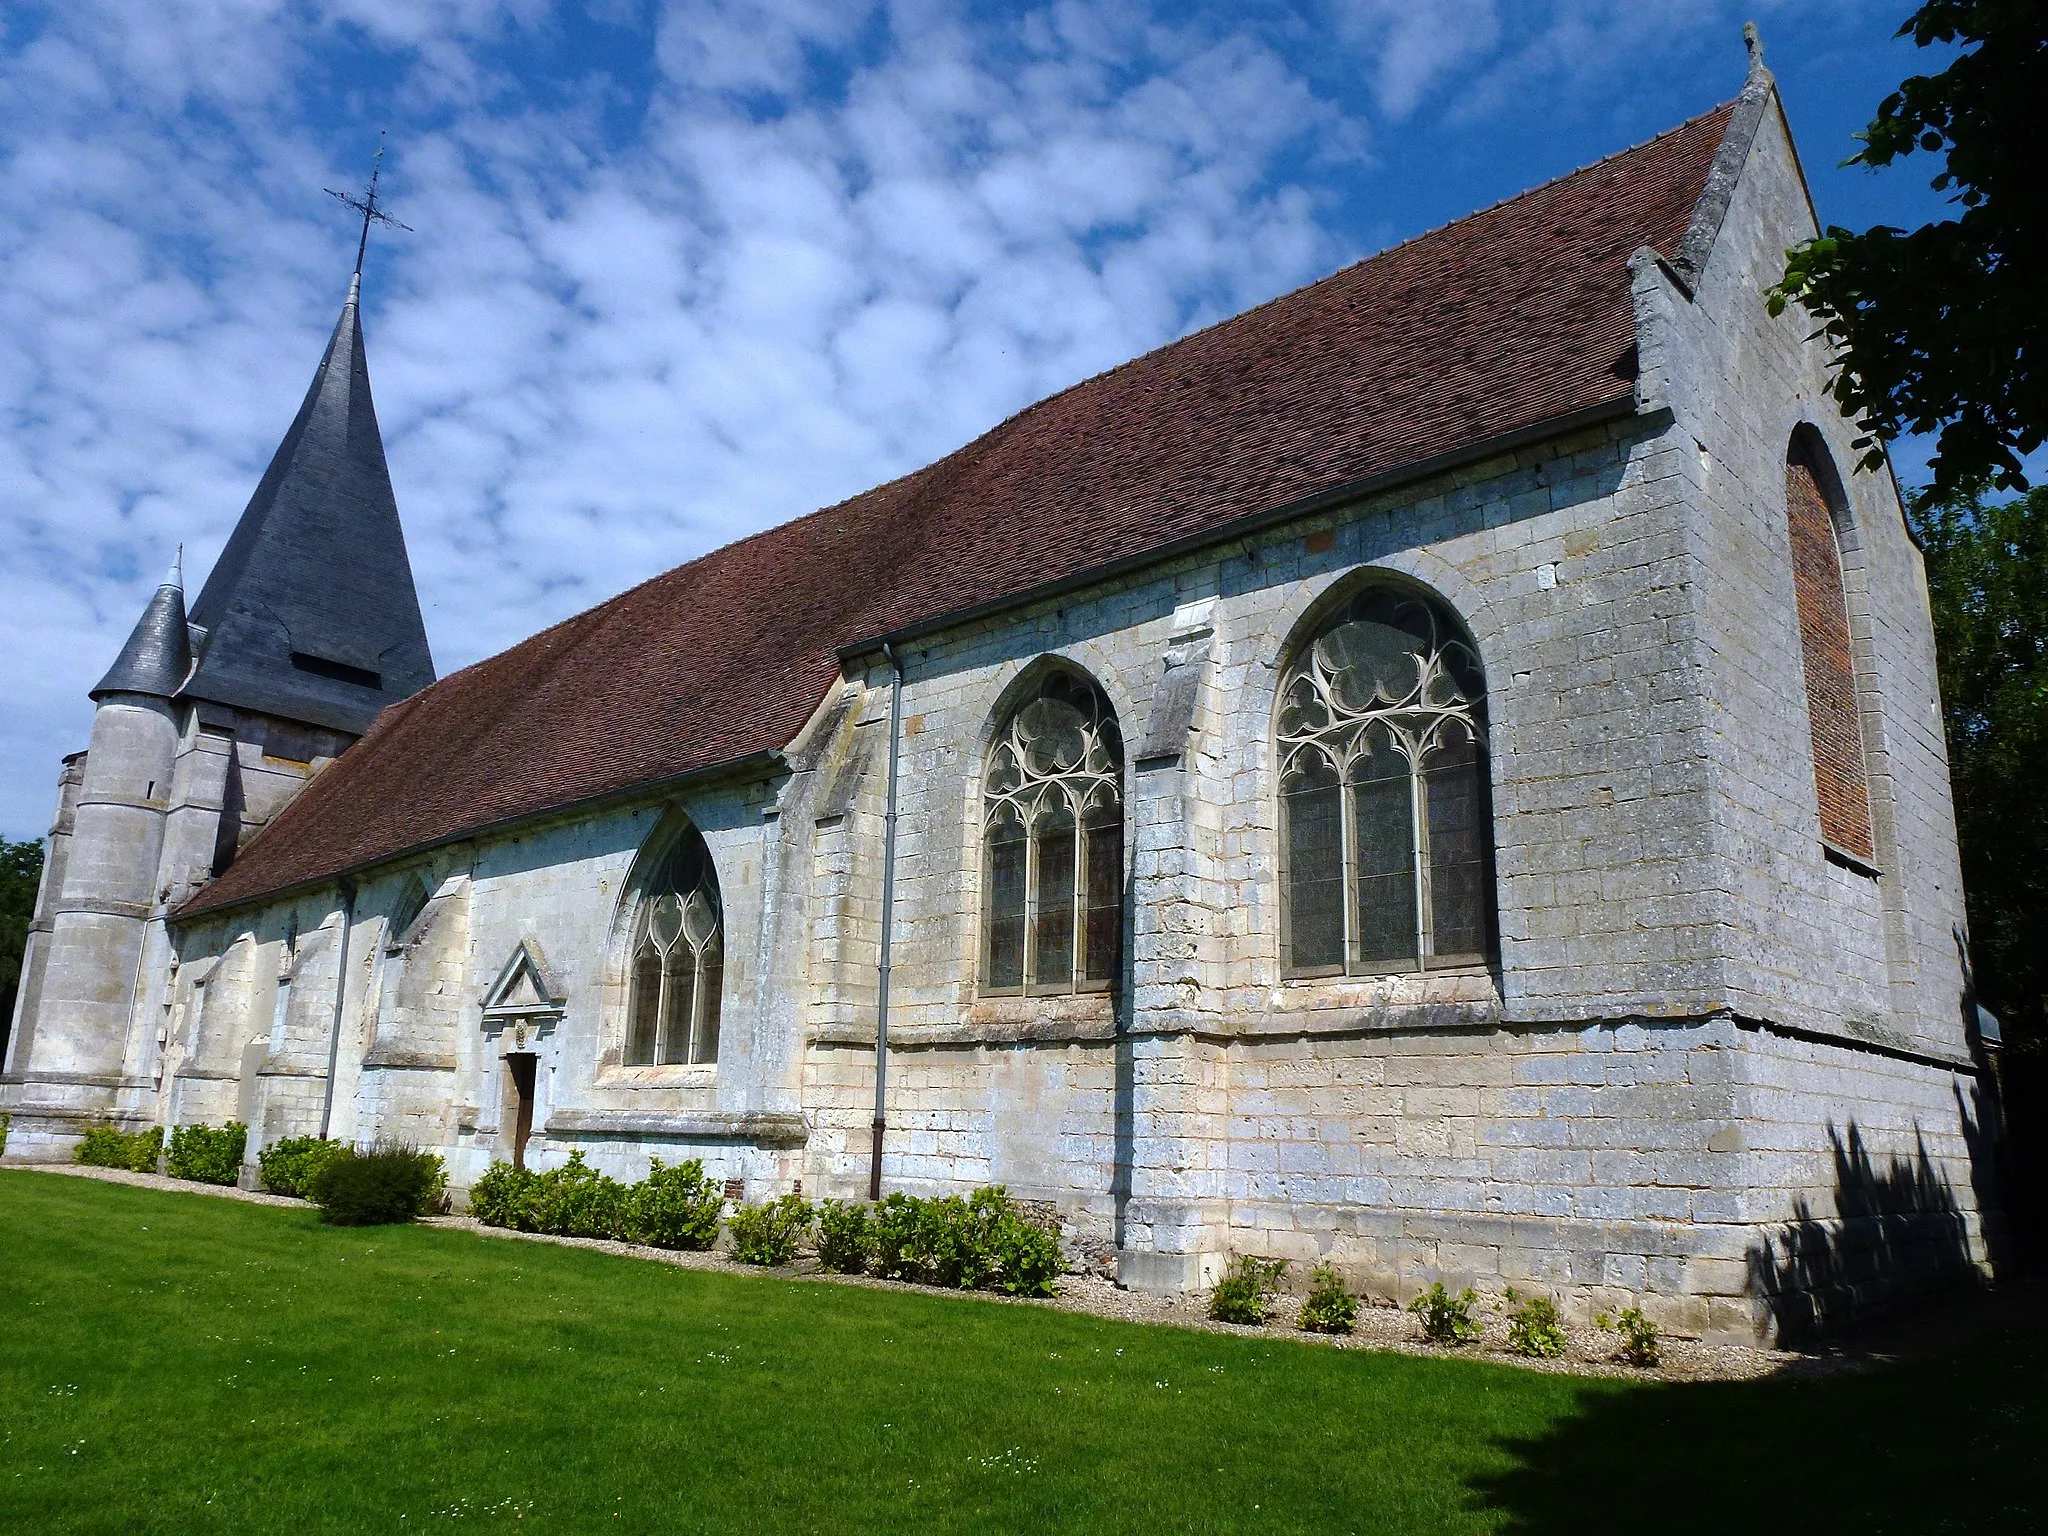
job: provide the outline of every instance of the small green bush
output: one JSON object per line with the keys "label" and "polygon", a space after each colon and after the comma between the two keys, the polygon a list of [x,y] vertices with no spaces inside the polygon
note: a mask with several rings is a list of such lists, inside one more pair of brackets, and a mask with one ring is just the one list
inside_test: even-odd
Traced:
{"label": "small green bush", "polygon": [[494,1161],[486,1173],[476,1181],[469,1192],[468,1213],[483,1224],[516,1230],[532,1230],[527,1218],[532,1204],[532,1186],[537,1176],[532,1172],[516,1168],[510,1163]]}
{"label": "small green bush", "polygon": [[743,1263],[764,1266],[781,1266],[794,1262],[801,1240],[808,1235],[814,1219],[813,1208],[800,1195],[792,1193],[772,1201],[738,1207],[730,1218],[734,1258]]}
{"label": "small green bush", "polygon": [[885,1277],[959,1289],[989,1289],[1027,1298],[1053,1295],[1053,1281],[1063,1268],[1057,1237],[1025,1219],[1011,1203],[1003,1186],[986,1186],[965,1196],[922,1199],[894,1192],[872,1209],[871,1220],[873,1270]]}
{"label": "small green bush", "polygon": [[469,1191],[469,1213],[483,1224],[551,1235],[613,1239],[672,1249],[702,1251],[714,1245],[724,1202],[717,1184],[705,1177],[701,1162],[693,1158],[671,1168],[654,1158],[648,1179],[628,1186],[588,1166],[580,1149],[562,1167],[540,1174],[496,1161]]}
{"label": "small green bush", "polygon": [[1555,1303],[1547,1296],[1533,1296],[1523,1300],[1512,1287],[1504,1291],[1504,1299],[1512,1309],[1508,1318],[1508,1346],[1511,1352],[1531,1358],[1557,1358],[1564,1353],[1567,1341]]}
{"label": "small green bush", "polygon": [[144,1131],[125,1133],[108,1122],[98,1122],[88,1126],[73,1154],[73,1161],[80,1165],[115,1168],[139,1172],[155,1172],[162,1150],[164,1135],[162,1127],[152,1127]]}
{"label": "small green bush", "polygon": [[1621,1336],[1616,1356],[1627,1364],[1646,1369],[1655,1368],[1661,1364],[1661,1342],[1658,1330],[1636,1306],[1622,1309],[1617,1320],[1602,1313],[1594,1320],[1603,1330],[1618,1331]]}
{"label": "small green bush", "polygon": [[827,1199],[818,1207],[818,1257],[822,1267],[838,1273],[862,1274],[874,1257],[875,1236],[868,1208],[864,1203]]}
{"label": "small green bush", "polygon": [[231,1121],[220,1127],[198,1124],[174,1127],[171,1133],[166,1170],[172,1177],[217,1185],[234,1185],[239,1181],[248,1130],[240,1123]]}
{"label": "small green bush", "polygon": [[624,1230],[628,1207],[629,1187],[586,1165],[583,1152],[574,1150],[565,1166],[537,1175],[532,1185],[528,1222],[520,1229],[565,1236],[593,1238],[615,1238]]}
{"label": "small green bush", "polygon": [[1299,1325],[1301,1330],[1329,1334],[1349,1334],[1355,1327],[1358,1305],[1357,1299],[1349,1293],[1334,1267],[1324,1263],[1314,1271],[1312,1289],[1302,1308]]}
{"label": "small green bush", "polygon": [[1256,1325],[1266,1323],[1271,1311],[1271,1293],[1285,1271],[1286,1260],[1266,1260],[1242,1254],[1212,1292],[1208,1315],[1216,1320],[1243,1325]]}
{"label": "small green bush", "polygon": [[283,1139],[261,1150],[257,1157],[263,1187],[270,1192],[300,1198],[307,1198],[312,1181],[326,1163],[346,1149],[340,1141],[309,1136]]}
{"label": "small green bush", "polygon": [[379,1144],[366,1153],[344,1148],[327,1159],[311,1180],[307,1197],[320,1208],[324,1223],[354,1226],[407,1222],[438,1207],[446,1185],[445,1167],[440,1156],[413,1147]]}
{"label": "small green bush", "polygon": [[1471,1317],[1471,1308],[1477,1295],[1469,1286],[1455,1297],[1447,1292],[1441,1282],[1435,1282],[1427,1293],[1416,1298],[1408,1308],[1421,1319],[1425,1340],[1435,1344],[1453,1346],[1471,1342],[1479,1336],[1480,1327]]}
{"label": "small green bush", "polygon": [[929,1230],[937,1226],[928,1211],[929,1202],[894,1191],[875,1206],[872,1213],[873,1259],[875,1271],[885,1278],[917,1282],[927,1280],[924,1256],[933,1246]]}
{"label": "small green bush", "polygon": [[647,1179],[628,1188],[624,1203],[624,1226],[619,1235],[625,1240],[673,1250],[709,1251],[717,1239],[724,1201],[720,1187],[705,1177],[700,1159],[691,1159],[673,1167],[665,1167],[660,1158],[653,1158]]}

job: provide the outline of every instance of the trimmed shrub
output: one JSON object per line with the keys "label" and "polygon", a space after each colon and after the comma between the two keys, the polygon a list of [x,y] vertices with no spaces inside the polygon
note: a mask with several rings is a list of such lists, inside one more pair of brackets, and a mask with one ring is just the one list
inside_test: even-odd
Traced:
{"label": "trimmed shrub", "polygon": [[869,1210],[865,1203],[827,1199],[818,1208],[818,1259],[823,1268],[844,1274],[862,1274],[874,1257],[875,1237]]}
{"label": "trimmed shrub", "polygon": [[107,1167],[139,1172],[155,1172],[162,1150],[164,1135],[162,1127],[152,1127],[144,1131],[126,1133],[107,1122],[99,1122],[89,1125],[73,1154],[74,1163],[87,1166]]}
{"label": "trimmed shrub", "polygon": [[1250,1255],[1240,1255],[1211,1294],[1209,1315],[1212,1319],[1240,1325],[1256,1325],[1266,1323],[1271,1311],[1271,1294],[1286,1269],[1286,1261],[1261,1259]]}
{"label": "trimmed shrub", "polygon": [[366,1153],[344,1148],[327,1159],[311,1180],[307,1197],[321,1209],[323,1222],[352,1226],[408,1222],[438,1207],[446,1186],[445,1166],[438,1155],[412,1147],[379,1144]]}
{"label": "trimmed shrub", "polygon": [[521,1229],[557,1235],[593,1238],[615,1238],[624,1228],[629,1187],[586,1165],[583,1152],[574,1150],[565,1166],[537,1175],[533,1183],[528,1225]]}
{"label": "trimmed shrub", "polygon": [[1408,1307],[1421,1321],[1425,1339],[1432,1343],[1448,1346],[1462,1345],[1478,1338],[1481,1327],[1471,1318],[1471,1309],[1477,1294],[1470,1286],[1454,1296],[1447,1292],[1441,1282],[1434,1282],[1427,1293],[1416,1298]]}
{"label": "trimmed shrub", "polygon": [[220,1127],[198,1124],[174,1127],[171,1133],[166,1170],[172,1177],[217,1185],[235,1185],[238,1181],[246,1147],[247,1129],[241,1123],[231,1121]]}
{"label": "trimmed shrub", "polygon": [[269,1192],[307,1199],[312,1180],[327,1163],[345,1150],[344,1144],[337,1140],[308,1136],[281,1140],[261,1150],[257,1156],[262,1184]]}
{"label": "trimmed shrub", "polygon": [[1329,1334],[1350,1334],[1355,1327],[1358,1305],[1357,1299],[1349,1293],[1333,1266],[1322,1264],[1314,1271],[1312,1289],[1301,1310],[1299,1325],[1301,1330]]}
{"label": "trimmed shrub", "polygon": [[652,1158],[649,1178],[629,1188],[624,1204],[624,1240],[668,1249],[702,1251],[710,1249],[717,1239],[724,1201],[719,1187],[705,1177],[700,1159],[690,1159],[674,1167],[666,1167],[659,1158]]}
{"label": "trimmed shrub", "polygon": [[1620,1332],[1620,1342],[1616,1355],[1625,1363],[1644,1369],[1657,1368],[1661,1363],[1661,1342],[1658,1330],[1636,1306],[1622,1309],[1617,1319],[1611,1319],[1604,1313],[1596,1316],[1595,1323],[1604,1330]]}
{"label": "trimmed shrub", "polygon": [[1531,1358],[1558,1358],[1564,1353],[1567,1341],[1555,1303],[1548,1296],[1533,1296],[1523,1300],[1512,1287],[1504,1291],[1504,1299],[1513,1309],[1508,1316],[1508,1346],[1511,1352]]}
{"label": "trimmed shrub", "polygon": [[988,1289],[1025,1297],[1051,1296],[1053,1280],[1063,1269],[1056,1236],[1030,1223],[1013,1208],[1003,1186],[986,1186],[968,1196],[921,1199],[894,1192],[873,1208],[871,1219],[873,1268],[884,1277],[961,1289]]}
{"label": "trimmed shrub", "polygon": [[908,1281],[927,1280],[925,1257],[934,1245],[928,1230],[937,1224],[927,1216],[929,1202],[893,1191],[873,1208],[872,1219],[875,1271],[885,1278]]}
{"label": "trimmed shrub", "polygon": [[510,1162],[494,1161],[488,1170],[472,1187],[469,1194],[469,1214],[486,1225],[525,1231],[535,1230],[531,1224],[534,1185],[538,1176],[530,1171],[515,1168]]}
{"label": "trimmed shrub", "polygon": [[672,1249],[704,1251],[716,1243],[724,1201],[717,1185],[705,1177],[700,1160],[691,1159],[671,1168],[654,1158],[648,1179],[628,1186],[588,1166],[580,1149],[562,1167],[543,1173],[520,1170],[496,1161],[469,1191],[469,1213],[483,1224],[551,1235],[612,1239]]}
{"label": "trimmed shrub", "polygon": [[802,1239],[808,1235],[815,1216],[811,1206],[800,1195],[792,1193],[772,1201],[738,1207],[730,1218],[734,1258],[744,1263],[763,1266],[784,1266],[794,1261]]}

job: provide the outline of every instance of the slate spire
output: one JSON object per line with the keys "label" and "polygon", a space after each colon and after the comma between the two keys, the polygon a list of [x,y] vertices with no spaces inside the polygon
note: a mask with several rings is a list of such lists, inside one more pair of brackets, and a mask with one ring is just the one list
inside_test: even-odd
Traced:
{"label": "slate spire", "polygon": [[191,655],[183,588],[182,547],[115,661],[88,696],[96,700],[106,694],[120,692],[170,697],[176,694],[190,669]]}
{"label": "slate spire", "polygon": [[304,401],[190,612],[199,637],[199,661],[180,695],[361,734],[382,708],[433,682],[435,675],[372,401],[359,316],[360,276],[351,281],[347,299]]}

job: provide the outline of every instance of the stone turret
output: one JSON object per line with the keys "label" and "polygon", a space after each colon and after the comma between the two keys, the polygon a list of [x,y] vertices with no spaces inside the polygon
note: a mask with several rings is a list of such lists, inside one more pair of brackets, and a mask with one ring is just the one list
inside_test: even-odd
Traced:
{"label": "stone turret", "polygon": [[180,563],[172,564],[113,665],[90,694],[97,706],[88,750],[65,794],[69,820],[61,878],[45,889],[45,911],[38,913],[41,943],[22,993],[21,1020],[10,1048],[16,1070],[31,1066],[53,1098],[85,1110],[106,1104],[121,1083],[127,1031],[149,921],[159,898],[156,885],[180,733],[179,707],[172,701],[189,673],[191,658]]}

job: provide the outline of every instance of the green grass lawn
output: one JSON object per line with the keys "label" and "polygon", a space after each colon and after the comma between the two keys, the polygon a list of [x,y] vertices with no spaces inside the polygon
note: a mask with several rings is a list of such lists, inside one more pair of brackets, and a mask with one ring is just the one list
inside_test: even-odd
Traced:
{"label": "green grass lawn", "polygon": [[452,1519],[517,1529],[665,1531],[1633,1531],[2034,1531],[2044,1518],[2039,1467],[2048,1420],[2042,1327],[2011,1327],[1953,1358],[1812,1383],[1646,1386],[1106,1322],[1026,1306],[685,1270],[582,1251],[422,1228],[324,1229],[310,1213],[14,1171],[0,1173],[0,1525],[6,1531],[405,1531]]}

